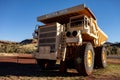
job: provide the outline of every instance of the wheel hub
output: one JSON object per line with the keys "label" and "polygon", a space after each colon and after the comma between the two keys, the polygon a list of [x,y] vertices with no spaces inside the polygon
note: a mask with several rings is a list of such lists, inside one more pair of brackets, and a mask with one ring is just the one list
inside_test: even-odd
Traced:
{"label": "wheel hub", "polygon": [[92,51],[90,50],[88,50],[87,63],[88,67],[91,67],[92,66],[92,62],[93,58],[92,55]]}
{"label": "wheel hub", "polygon": [[106,63],[106,59],[107,60],[105,52],[103,51],[102,57],[103,61],[103,63]]}

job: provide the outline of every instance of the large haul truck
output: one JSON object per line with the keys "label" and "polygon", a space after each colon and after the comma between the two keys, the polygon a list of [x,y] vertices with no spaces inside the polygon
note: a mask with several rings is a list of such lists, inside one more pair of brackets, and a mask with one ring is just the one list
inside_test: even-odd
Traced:
{"label": "large haul truck", "polygon": [[58,11],[52,13],[37,17],[37,20],[45,24],[36,28],[34,32],[33,37],[38,40],[37,50],[34,54],[35,59],[36,57],[37,62],[40,67],[41,70],[45,70],[45,69],[49,68],[49,69],[56,64],[56,62],[60,64],[60,71],[62,72],[66,72],[67,70],[67,68],[75,68],[78,72],[79,74],[86,75],[90,75],[92,72],[94,67],[98,68],[102,68],[106,67],[107,63],[106,62],[106,51],[103,45],[107,40],[108,38],[106,34],[101,30],[97,24],[97,22],[96,18],[90,9],[83,4],[81,5],[80,5],[62,10]]}

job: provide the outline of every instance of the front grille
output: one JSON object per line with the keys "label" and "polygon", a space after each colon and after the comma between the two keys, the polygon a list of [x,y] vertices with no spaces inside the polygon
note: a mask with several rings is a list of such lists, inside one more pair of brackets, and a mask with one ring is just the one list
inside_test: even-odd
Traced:
{"label": "front grille", "polygon": [[40,34],[39,38],[40,37],[41,38],[54,37],[56,36],[56,32],[50,32],[48,33],[44,33]]}
{"label": "front grille", "polygon": [[53,26],[49,27],[43,27],[41,28],[41,32],[45,32],[52,31],[56,31],[56,26]]}
{"label": "front grille", "polygon": [[55,31],[57,31],[57,27],[55,26],[45,27],[45,25],[43,29],[43,26],[41,29],[40,27],[39,40],[39,46],[50,46],[51,50],[50,48],[50,52],[55,52],[56,47],[55,43],[56,45],[56,36],[57,32]]}

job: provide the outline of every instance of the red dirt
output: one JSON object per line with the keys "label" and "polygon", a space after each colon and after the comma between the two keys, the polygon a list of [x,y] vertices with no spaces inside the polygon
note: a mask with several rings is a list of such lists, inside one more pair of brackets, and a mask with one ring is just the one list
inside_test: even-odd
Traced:
{"label": "red dirt", "polygon": [[28,64],[36,64],[36,60],[33,58],[31,54],[20,54],[17,56],[0,56],[0,62],[11,62],[15,63]]}

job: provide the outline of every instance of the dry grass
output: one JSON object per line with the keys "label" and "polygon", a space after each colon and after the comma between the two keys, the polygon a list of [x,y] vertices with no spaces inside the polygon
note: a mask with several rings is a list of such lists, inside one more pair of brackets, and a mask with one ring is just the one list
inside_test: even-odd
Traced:
{"label": "dry grass", "polygon": [[20,47],[29,49],[33,50],[31,49],[36,49],[35,45],[36,47],[36,44],[27,44]]}
{"label": "dry grass", "polygon": [[17,56],[19,54],[15,53],[0,53],[0,56]]}
{"label": "dry grass", "polygon": [[95,78],[110,78],[108,79],[116,78],[120,78],[120,65],[118,64],[108,64],[108,66],[104,69],[102,69],[94,70],[93,75]]}

